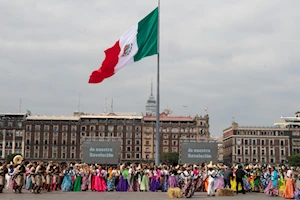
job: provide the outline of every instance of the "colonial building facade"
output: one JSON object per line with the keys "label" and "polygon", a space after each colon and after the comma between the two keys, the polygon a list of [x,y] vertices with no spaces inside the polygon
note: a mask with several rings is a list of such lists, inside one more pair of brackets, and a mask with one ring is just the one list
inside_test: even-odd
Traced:
{"label": "colonial building facade", "polygon": [[0,113],[0,159],[3,158],[7,157],[5,156],[14,153],[18,153],[23,154],[24,152],[24,144],[23,137],[25,130],[25,122],[27,114],[25,113]]}
{"label": "colonial building facade", "polygon": [[291,132],[288,128],[272,127],[247,127],[239,126],[237,123],[233,122],[231,127],[223,130],[223,159],[226,164],[232,164],[240,163],[244,164],[251,163],[258,163],[262,164],[266,163],[277,164],[285,163],[287,159],[291,154],[291,139],[290,141]]}
{"label": "colonial building facade", "polygon": [[[110,141],[117,140],[121,143],[119,159],[122,162],[154,161],[155,156],[156,120],[156,116],[143,116],[132,113],[89,114],[80,112],[76,112],[71,116],[32,116],[25,114],[2,114],[0,120],[0,158],[5,159],[10,153],[21,153],[25,159],[32,161],[39,160],[63,162],[64,161],[72,162],[82,161],[83,156],[82,149],[84,141]],[[161,138],[161,152],[179,152],[180,144],[180,140],[185,139],[206,140],[210,137],[209,128],[209,116],[171,116],[164,113],[160,115],[161,126],[160,130]]]}
{"label": "colonial building facade", "polygon": [[[206,139],[210,137],[209,128],[209,116],[207,115],[203,117],[199,116],[193,116],[195,117],[187,116],[170,116],[164,113],[162,113],[160,117],[160,140],[161,138],[160,146],[161,152],[179,152],[180,142],[181,139]],[[143,160],[154,160],[155,156],[156,126],[156,116],[145,116],[143,119],[143,129],[142,133],[143,137],[143,145],[142,149],[143,153],[142,156]]]}

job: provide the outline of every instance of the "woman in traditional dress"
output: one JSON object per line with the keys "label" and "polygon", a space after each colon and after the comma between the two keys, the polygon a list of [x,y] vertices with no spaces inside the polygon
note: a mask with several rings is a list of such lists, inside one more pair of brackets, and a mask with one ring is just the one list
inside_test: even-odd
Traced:
{"label": "woman in traditional dress", "polygon": [[127,192],[128,190],[129,185],[128,184],[127,178],[128,174],[128,169],[124,166],[126,165],[122,165],[120,168],[120,173],[119,180],[117,188],[117,191],[123,192]]}
{"label": "woman in traditional dress", "polygon": [[270,174],[268,169],[267,168],[263,168],[263,173],[261,177],[261,179],[262,189],[265,190],[268,186],[270,178]]}
{"label": "woman in traditional dress", "polygon": [[276,167],[271,167],[270,172],[271,170],[271,175],[268,186],[267,187],[264,192],[269,195],[274,196],[278,196],[279,192],[278,187],[278,174],[276,169],[274,168]]}
{"label": "woman in traditional dress", "polygon": [[135,172],[135,166],[131,165],[128,170],[128,174],[127,179],[129,187],[129,192],[133,192],[134,191],[133,188],[133,180]]}
{"label": "woman in traditional dress", "polygon": [[95,179],[95,190],[99,192],[103,192],[106,191],[107,187],[106,186],[105,180],[104,178],[106,174],[105,169],[104,171],[100,165],[99,168],[97,170],[97,175]]}
{"label": "woman in traditional dress", "polygon": [[81,165],[77,164],[78,165],[74,165],[76,166],[75,173],[76,178],[74,182],[73,189],[73,191],[80,192],[78,191],[82,191],[81,190],[82,176],[81,178],[82,172]]}
{"label": "woman in traditional dress", "polygon": [[294,194],[294,196],[295,200],[300,200],[300,175],[299,173],[296,180],[295,189],[296,187]]}
{"label": "woman in traditional dress", "polygon": [[97,174],[97,171],[95,166],[93,165],[91,168],[91,191],[96,191],[95,186],[95,182]]}
{"label": "woman in traditional dress", "polygon": [[216,177],[214,183],[214,190],[217,191],[217,189],[223,189],[225,185],[224,180],[224,167],[220,166],[219,165],[219,170],[217,170]]}
{"label": "woman in traditional dress", "polygon": [[115,189],[117,189],[118,184],[120,176],[120,167],[119,166],[115,168],[116,173],[115,174]]}
{"label": "woman in traditional dress", "polygon": [[107,191],[113,191],[115,187],[115,176],[116,170],[115,170],[111,167],[109,167],[108,172],[107,187]]}
{"label": "woman in traditional dress", "polygon": [[160,174],[161,176],[159,169],[158,171],[155,165],[151,171],[152,176],[151,179],[150,187],[150,191],[155,192],[160,188],[160,182],[159,184]]}
{"label": "woman in traditional dress", "polygon": [[161,172],[162,177],[163,181],[162,179],[162,184],[161,188],[162,192],[167,192],[168,188],[168,186],[169,172],[167,166],[164,166],[163,170]]}
{"label": "woman in traditional dress", "polygon": [[140,190],[142,191],[146,191],[146,193],[149,189],[149,185],[150,181],[149,180],[150,172],[147,166],[144,166],[144,169],[142,171],[143,175],[142,176],[141,184],[140,185]]}
{"label": "woman in traditional dress", "polygon": [[183,197],[187,198],[191,198],[193,196],[195,188],[195,185],[193,183],[194,175],[193,170],[193,166],[191,165],[181,174],[182,180],[183,178],[183,184],[184,182],[182,189],[182,193]]}
{"label": "woman in traditional dress", "polygon": [[279,176],[278,183],[279,191],[284,191],[285,187],[285,178],[284,174],[283,169],[279,169],[278,176]]}
{"label": "woman in traditional dress", "polygon": [[87,165],[84,165],[84,168],[83,168],[81,176],[82,176],[82,180],[81,189],[82,191],[86,191],[88,190],[89,182],[90,171]]}
{"label": "woman in traditional dress", "polygon": [[31,177],[30,172],[30,168],[31,170],[32,164],[30,163],[25,167],[27,168],[26,171],[25,176],[26,174],[26,186],[25,186],[27,190],[31,189],[32,185]]}
{"label": "woman in traditional dress", "polygon": [[294,171],[293,173],[294,168],[292,166],[291,169],[287,171],[286,178],[287,178],[286,180],[286,184],[283,195],[282,197],[285,198],[290,199],[294,197],[294,193],[295,191],[293,177],[294,179],[293,175],[294,177]]}
{"label": "woman in traditional dress", "polygon": [[210,164],[207,166],[208,170],[208,185],[207,196],[215,196],[214,184],[217,173],[213,168],[215,167],[211,164],[213,163],[211,161]]}
{"label": "woman in traditional dress", "polygon": [[140,191],[141,175],[141,167],[140,165],[136,168],[135,166],[134,169],[133,184],[133,190],[136,191]]}
{"label": "woman in traditional dress", "polygon": [[170,188],[174,188],[178,187],[178,184],[176,179],[177,173],[177,169],[176,171],[174,167],[172,167],[170,171],[168,182],[168,187]]}
{"label": "woman in traditional dress", "polygon": [[251,182],[251,172],[249,171],[252,171],[248,168],[249,169],[245,170],[244,169],[245,173],[243,180],[242,178],[243,182],[243,187],[246,192],[250,192],[252,190],[252,186],[250,180]]}
{"label": "woman in traditional dress", "polygon": [[63,170],[64,176],[61,186],[62,191],[67,192],[68,192],[72,190],[72,181],[71,174],[73,173],[71,169],[71,167],[67,168],[69,169],[65,169],[64,172]]}

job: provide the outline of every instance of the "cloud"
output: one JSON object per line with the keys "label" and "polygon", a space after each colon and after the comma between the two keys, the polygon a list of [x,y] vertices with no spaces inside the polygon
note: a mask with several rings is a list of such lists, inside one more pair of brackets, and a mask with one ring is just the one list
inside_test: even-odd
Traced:
{"label": "cloud", "polygon": [[[292,115],[297,110],[299,95],[296,90],[300,84],[298,69],[300,44],[298,38],[300,31],[297,21],[300,2],[296,0],[287,1],[279,0],[268,1],[260,0],[246,1],[234,0],[222,1],[224,0],[205,1],[189,0],[188,4],[177,0],[166,0],[161,2],[161,108],[171,107],[174,115],[204,115],[204,107],[209,108],[212,135],[221,135],[223,129],[231,125],[232,115],[242,125],[270,125],[282,115]],[[1,10],[0,17],[1,30],[0,35],[0,110],[4,112],[13,112],[18,110],[18,99],[22,97],[23,107],[32,111],[36,114],[69,115],[78,108],[78,97],[81,93],[81,110],[88,112],[102,112],[107,98],[109,103],[114,97],[114,111],[145,113],[145,104],[150,92],[151,78],[156,78],[156,56],[146,58],[127,67],[111,78],[98,85],[87,84],[90,73],[101,65],[104,58],[104,50],[113,45],[120,35],[156,7],[156,1],[102,1],[90,0],[89,4],[79,1],[45,1],[29,0],[27,1],[0,1]],[[182,107],[185,103],[189,107]]]}

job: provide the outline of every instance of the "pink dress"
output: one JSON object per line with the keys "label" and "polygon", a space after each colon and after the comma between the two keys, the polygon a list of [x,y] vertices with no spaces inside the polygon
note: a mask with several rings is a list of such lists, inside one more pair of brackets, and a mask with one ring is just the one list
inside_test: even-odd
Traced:
{"label": "pink dress", "polygon": [[95,190],[99,192],[103,192],[106,191],[107,188],[106,185],[103,175],[104,175],[104,171],[100,168],[98,169],[97,170],[97,174],[95,178]]}

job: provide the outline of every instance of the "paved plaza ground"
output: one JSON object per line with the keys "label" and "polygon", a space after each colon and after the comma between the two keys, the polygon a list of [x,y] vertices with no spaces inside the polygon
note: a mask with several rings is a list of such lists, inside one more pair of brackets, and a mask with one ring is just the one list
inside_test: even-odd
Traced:
{"label": "paved plaza ground", "polygon": [[[3,194],[0,194],[0,200],[165,200],[169,199],[166,193],[158,192],[152,193],[154,192],[132,192],[134,193],[128,192],[124,193],[118,192],[107,192],[103,193],[93,192],[62,192],[58,191],[54,192],[38,194],[32,194],[27,191],[23,191],[25,192],[21,194],[14,194],[9,190],[5,190]],[[205,193],[196,193],[191,199],[197,199],[202,200],[209,199],[238,200],[256,200],[279,199],[283,199],[276,197],[271,197],[261,193],[260,194],[256,193],[247,193],[246,195],[240,194],[234,196],[228,197],[207,197]]]}

